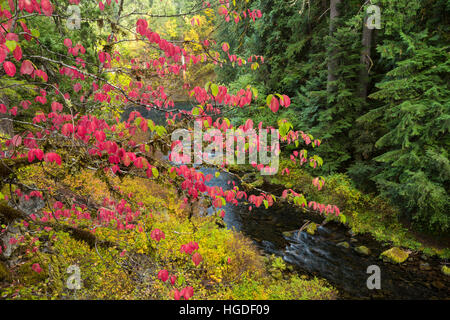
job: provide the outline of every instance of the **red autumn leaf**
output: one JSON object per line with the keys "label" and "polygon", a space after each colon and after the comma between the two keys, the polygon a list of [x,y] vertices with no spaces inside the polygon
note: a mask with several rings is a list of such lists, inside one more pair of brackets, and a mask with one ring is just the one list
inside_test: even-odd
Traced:
{"label": "red autumn leaf", "polygon": [[43,13],[47,16],[51,16],[53,12],[53,7],[49,0],[41,0],[41,6]]}
{"label": "red autumn leaf", "polygon": [[279,110],[279,102],[277,98],[273,97],[270,103],[270,108],[274,114],[275,113]]}
{"label": "red autumn leaf", "polygon": [[167,270],[162,270],[158,272],[158,279],[162,280],[160,281],[166,282],[168,280],[169,276],[169,274]]}
{"label": "red autumn leaf", "polygon": [[13,52],[13,55],[16,60],[19,61],[21,60],[23,55],[22,54],[22,50],[20,46],[18,45],[17,45]]}
{"label": "red autumn leaf", "polygon": [[174,299],[176,300],[180,300],[181,296],[181,294],[179,290],[177,289],[175,289],[174,292]]}
{"label": "red autumn leaf", "polygon": [[72,123],[67,123],[62,126],[61,133],[66,136],[70,136],[74,131],[74,128]]}
{"label": "red autumn leaf", "polygon": [[64,41],[64,44],[67,48],[71,48],[72,46],[72,40],[68,38],[67,37]]}
{"label": "red autumn leaf", "polygon": [[52,107],[52,111],[55,112],[59,112],[57,111],[61,112],[63,109],[63,105],[60,103],[56,102],[52,102],[51,107]]}
{"label": "red autumn leaf", "polygon": [[0,63],[4,63],[3,62],[5,59],[7,55],[7,51],[6,47],[4,47],[0,46]]}
{"label": "red autumn leaf", "polygon": [[45,162],[54,162],[61,166],[62,163],[61,158],[58,154],[54,153],[46,153],[44,157]]}
{"label": "red autumn leaf", "polygon": [[291,101],[290,98],[286,95],[281,96],[283,97],[283,104],[282,104],[285,108],[289,107],[290,103],[291,105]]}
{"label": "red autumn leaf", "polygon": [[201,255],[197,252],[195,253],[194,253],[192,257],[192,261],[194,262],[195,266],[197,266],[201,263],[203,259]]}
{"label": "red autumn leaf", "polygon": [[129,156],[128,155],[127,153],[123,158],[122,160],[124,164],[124,165],[128,167],[131,163],[131,160]]}
{"label": "red autumn leaf", "polygon": [[16,72],[16,68],[14,64],[12,62],[8,61],[6,61],[5,63],[4,61],[3,67],[6,74],[12,77],[14,76]]}
{"label": "red autumn leaf", "polygon": [[229,51],[229,44],[225,42],[225,43],[222,44],[222,50],[226,52]]}
{"label": "red autumn leaf", "polygon": [[162,239],[165,239],[165,235],[164,232],[159,229],[155,229],[151,232],[150,236],[152,239],[158,242]]}
{"label": "red autumn leaf", "polygon": [[136,30],[139,34],[143,35],[146,31],[148,27],[148,23],[147,21],[143,19],[139,19],[137,22],[137,26]]}
{"label": "red autumn leaf", "polygon": [[82,89],[82,85],[80,83],[76,83],[73,87],[75,92],[77,93]]}
{"label": "red autumn leaf", "polygon": [[106,59],[106,53],[104,52],[99,52],[98,55],[99,59],[101,63],[104,63]]}
{"label": "red autumn leaf", "polygon": [[16,135],[12,138],[12,142],[13,146],[17,147],[21,145],[22,141],[22,137],[20,135]]}
{"label": "red autumn leaf", "polygon": [[106,137],[106,135],[103,131],[99,130],[97,130],[94,135],[95,135],[95,137],[98,142],[102,142],[105,141]]}
{"label": "red autumn leaf", "polygon": [[22,63],[20,70],[20,72],[23,76],[24,74],[31,75],[33,73],[34,69],[32,62],[29,60],[24,60]]}
{"label": "red autumn leaf", "polygon": [[189,286],[191,287],[187,287],[183,289],[182,290],[180,294],[183,296],[184,296],[185,300],[189,300],[193,295],[193,287]]}
{"label": "red autumn leaf", "polygon": [[32,270],[38,273],[42,272],[42,269],[38,263],[36,263],[32,265]]}

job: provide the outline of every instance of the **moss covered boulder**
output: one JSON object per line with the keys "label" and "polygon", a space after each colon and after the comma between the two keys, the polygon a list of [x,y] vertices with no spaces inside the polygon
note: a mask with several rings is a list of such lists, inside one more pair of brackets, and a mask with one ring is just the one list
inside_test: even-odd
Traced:
{"label": "moss covered boulder", "polygon": [[446,276],[450,276],[450,267],[446,266],[442,266],[441,270],[443,274],[448,275]]}
{"label": "moss covered boulder", "polygon": [[359,246],[354,249],[358,254],[366,256],[370,255],[371,253],[370,249],[365,246]]}
{"label": "moss covered boulder", "polygon": [[317,229],[317,224],[312,222],[312,223],[309,224],[306,228],[306,232],[311,235],[314,235]]}
{"label": "moss covered boulder", "polygon": [[397,264],[403,263],[403,262],[407,260],[409,256],[409,252],[408,252],[397,247],[394,247],[390,249],[383,252],[382,252],[380,256],[383,261],[392,263]]}
{"label": "moss covered boulder", "polygon": [[345,242],[341,242],[336,245],[339,247],[341,247],[347,249],[351,246],[350,245],[348,242],[344,241]]}

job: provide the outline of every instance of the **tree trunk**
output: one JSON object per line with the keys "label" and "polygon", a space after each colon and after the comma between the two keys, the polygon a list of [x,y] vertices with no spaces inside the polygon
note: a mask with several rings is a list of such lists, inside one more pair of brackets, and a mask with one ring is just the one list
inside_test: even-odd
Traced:
{"label": "tree trunk", "polygon": [[[332,82],[336,81],[336,76],[337,62],[335,57],[337,53],[336,49],[333,49],[329,56],[328,65],[327,91],[330,92],[334,91],[335,87]],[[336,20],[339,16],[338,6],[341,2],[341,0],[330,0],[330,16],[329,31],[329,35],[332,37],[336,29]]]}
{"label": "tree trunk", "polygon": [[367,27],[367,17],[366,17],[363,24],[362,41],[361,63],[364,67],[361,69],[360,76],[360,95],[365,101],[367,97],[369,80],[369,74],[368,72],[370,68],[371,62],[371,56],[372,40],[373,30]]}

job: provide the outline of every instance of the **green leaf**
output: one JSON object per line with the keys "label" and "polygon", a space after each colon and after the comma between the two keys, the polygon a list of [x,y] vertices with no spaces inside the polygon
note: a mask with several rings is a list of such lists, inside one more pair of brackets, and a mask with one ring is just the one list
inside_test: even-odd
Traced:
{"label": "green leaf", "polygon": [[258,90],[256,88],[252,87],[251,89],[254,97],[257,98],[258,96]]}
{"label": "green leaf", "polygon": [[266,101],[266,102],[269,107],[274,96],[271,94],[267,96]]}
{"label": "green leaf", "polygon": [[155,178],[158,178],[159,176],[159,172],[156,167],[152,167],[152,173]]}
{"label": "green leaf", "polygon": [[17,42],[15,41],[7,40],[5,43],[5,44],[11,52],[14,51],[17,46]]}
{"label": "green leaf", "polygon": [[211,84],[211,92],[214,97],[216,97],[218,95],[219,91],[219,89],[217,85],[215,84]]}
{"label": "green leaf", "polygon": [[40,36],[40,34],[39,30],[35,29],[31,29],[31,35],[37,38],[41,37]]}
{"label": "green leaf", "polygon": [[161,126],[156,126],[156,133],[160,136],[162,137],[163,136],[166,134],[167,134],[167,129],[166,131],[165,127]]}
{"label": "green leaf", "polygon": [[153,132],[155,129],[155,125],[153,121],[152,120],[148,120],[148,125],[149,129]]}

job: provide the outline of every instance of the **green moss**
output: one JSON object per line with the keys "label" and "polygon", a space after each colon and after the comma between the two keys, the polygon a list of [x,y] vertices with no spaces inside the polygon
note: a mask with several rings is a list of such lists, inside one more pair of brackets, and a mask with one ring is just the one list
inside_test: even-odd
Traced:
{"label": "green moss", "polygon": [[409,253],[397,247],[394,247],[390,249],[383,252],[380,257],[384,260],[383,261],[399,264],[404,262],[405,261],[406,261],[409,256]]}
{"label": "green moss", "polygon": [[285,280],[281,279],[277,280],[272,278],[268,278],[266,283],[252,279],[244,278],[237,284],[233,288],[228,298],[235,300],[323,300],[336,299],[338,294],[337,290],[324,281],[316,278],[308,279],[304,276],[300,277],[295,275]]}
{"label": "green moss", "polygon": [[355,248],[355,251],[360,254],[363,255],[367,256],[370,255],[371,252],[370,249],[365,246],[360,246]]}
{"label": "green moss", "polygon": [[6,266],[3,262],[0,262],[0,281],[6,281],[10,279],[10,273]]}
{"label": "green moss", "polygon": [[444,265],[445,266],[442,266],[441,270],[445,275],[450,276],[450,267],[448,267]]}
{"label": "green moss", "polygon": [[339,247],[340,247],[348,249],[350,246],[348,242],[341,242],[336,245]]}
{"label": "green moss", "polygon": [[258,179],[250,184],[252,186],[256,188],[258,188],[262,187],[264,183],[264,179],[262,178],[258,178]]}
{"label": "green moss", "polygon": [[47,268],[41,265],[42,272],[41,270],[40,274],[32,269],[32,265],[37,262],[32,261],[34,262],[28,262],[24,264],[19,267],[17,272],[20,279],[22,283],[26,283],[28,285],[35,285],[40,283],[44,281],[48,278],[48,273]]}

